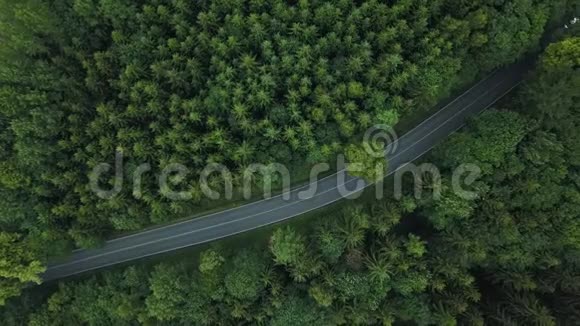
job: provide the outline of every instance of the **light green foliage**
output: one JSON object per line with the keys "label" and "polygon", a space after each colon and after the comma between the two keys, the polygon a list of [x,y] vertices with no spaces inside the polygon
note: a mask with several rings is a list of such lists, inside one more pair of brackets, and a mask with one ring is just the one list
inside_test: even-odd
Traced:
{"label": "light green foliage", "polygon": [[321,306],[325,307],[329,307],[333,304],[334,296],[329,290],[322,286],[317,285],[310,288],[309,291],[310,296]]}
{"label": "light green foliage", "polygon": [[351,168],[349,168],[349,174],[360,177],[371,183],[377,182],[383,179],[386,173],[387,165],[385,156],[377,155],[371,151],[369,151],[369,148],[378,148],[373,145],[363,145],[360,146],[354,145],[347,146],[345,153],[346,159],[349,164],[351,164]]}
{"label": "light green foliage", "polygon": [[576,70],[580,64],[580,55],[577,54],[580,50],[580,37],[572,37],[564,40],[558,43],[553,44],[548,47],[542,57],[540,68],[543,73],[552,73],[573,74],[575,68]]}
{"label": "light green foliage", "polygon": [[225,258],[220,255],[217,251],[210,249],[201,253],[200,258],[199,271],[202,273],[212,273],[218,268],[225,262]]}
{"label": "light green foliage", "polygon": [[0,232],[0,305],[4,304],[6,299],[19,294],[23,285],[32,282],[39,284],[41,283],[39,274],[44,272],[45,268],[42,263],[38,259],[35,252],[32,251],[26,243],[22,241],[18,235],[4,232]]}
{"label": "light green foliage", "polygon": [[292,265],[299,264],[301,260],[305,258],[306,251],[307,249],[305,245],[305,239],[290,227],[278,228],[273,234],[270,240],[270,249],[274,257],[276,263],[284,265]]}
{"label": "light green foliage", "polygon": [[406,244],[407,253],[414,256],[418,257],[422,257],[425,254],[426,250],[425,245],[425,241],[422,241],[420,237],[417,236],[410,233],[408,241]]}

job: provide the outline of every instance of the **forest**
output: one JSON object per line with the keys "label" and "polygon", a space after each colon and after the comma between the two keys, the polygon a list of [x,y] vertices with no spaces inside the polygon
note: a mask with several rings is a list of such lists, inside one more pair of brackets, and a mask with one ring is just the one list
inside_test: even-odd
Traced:
{"label": "forest", "polygon": [[[510,63],[537,49],[546,29],[557,25],[578,7],[574,0],[461,1],[445,0],[355,1],[207,0],[0,0],[0,304],[21,293],[23,287],[39,281],[48,258],[65,255],[75,248],[97,247],[110,236],[182,218],[207,207],[196,177],[207,163],[220,163],[237,172],[250,163],[284,162],[298,171],[306,164],[325,162],[346,149],[367,128],[378,123],[394,126],[403,118],[427,108],[491,70]],[[578,179],[575,105],[577,101],[577,38],[550,46],[539,65],[536,74],[510,107],[488,113],[433,154],[433,159],[451,169],[458,161],[469,160],[485,165],[486,181],[480,185],[481,198],[476,204],[461,202],[450,193],[437,203],[413,201],[362,204],[345,209],[340,220],[317,225],[313,234],[282,227],[272,235],[269,254],[258,246],[238,253],[209,251],[200,257],[201,265],[162,264],[151,270],[137,266],[77,283],[65,283],[40,307],[28,307],[29,292],[2,310],[8,323],[52,324],[215,323],[222,318],[259,323],[372,323],[414,319],[420,323],[440,323],[471,318],[533,318],[518,306],[475,305],[496,294],[531,301],[548,321],[567,314],[555,300],[572,300],[559,278],[550,285],[539,284],[558,274],[574,280],[574,224]],[[165,197],[153,178],[143,179],[143,196],[135,197],[127,186],[112,200],[102,200],[90,189],[89,172],[102,162],[114,165],[116,153],[123,153],[127,177],[142,163],[152,164],[151,176],[170,163],[182,163],[194,171],[188,180],[179,180],[193,199],[178,202]],[[409,216],[422,216],[422,231],[401,237],[391,231]],[[502,127],[511,137],[493,138]],[[104,178],[98,182],[112,187],[113,180]],[[240,174],[233,174],[234,183],[240,183]],[[477,292],[478,284],[491,292]],[[506,281],[487,277],[505,275]],[[31,315],[14,313],[25,308]],[[529,268],[545,266],[540,272]]]}
{"label": "forest", "polygon": [[[287,224],[275,228],[264,241],[249,244],[242,249],[215,244],[204,250],[196,257],[152,264],[140,264],[93,275],[84,280],[61,282],[43,301],[35,291],[26,291],[18,301],[13,301],[2,309],[2,319],[10,324],[40,325],[205,325],[228,324],[289,325],[387,325],[406,323],[422,325],[576,325],[580,323],[580,157],[579,98],[580,37],[570,37],[549,46],[539,60],[537,67],[517,93],[475,119],[464,129],[439,146],[423,160],[436,162],[443,167],[442,199],[437,201],[426,195],[418,200],[409,194],[401,200],[365,200],[344,205],[335,212],[310,219],[306,228]],[[478,194],[475,200],[459,198],[449,188],[451,169],[466,160],[482,167],[483,175],[471,188]]]}

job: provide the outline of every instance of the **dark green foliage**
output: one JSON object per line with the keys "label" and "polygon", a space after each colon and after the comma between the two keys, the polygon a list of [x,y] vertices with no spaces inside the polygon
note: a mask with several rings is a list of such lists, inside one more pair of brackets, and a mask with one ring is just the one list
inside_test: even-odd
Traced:
{"label": "dark green foliage", "polygon": [[506,156],[515,152],[517,146],[524,136],[526,132],[526,127],[525,122],[517,113],[508,111],[502,112],[486,111],[478,119],[472,122],[469,132],[463,133],[453,137],[447,141],[447,145],[438,149],[435,154],[435,159],[448,168],[455,168],[462,164],[474,164],[479,166],[484,173],[488,173],[504,161]]}
{"label": "dark green foliage", "polygon": [[[394,126],[402,116],[433,104],[459,84],[489,70],[511,62],[536,45],[551,12],[564,12],[565,0],[484,1],[304,1],[66,0],[0,1],[0,222],[2,241],[0,300],[19,293],[24,282],[36,281],[46,256],[64,254],[74,246],[94,247],[114,231],[133,230],[188,214],[205,205],[196,179],[207,163],[221,163],[235,171],[234,183],[239,183],[239,171],[250,162],[281,162],[294,166],[325,161],[342,152],[365,168],[361,176],[371,180],[376,160],[351,142],[374,123]],[[400,321],[452,325],[462,320],[550,324],[559,316],[577,322],[579,209],[578,38],[573,38],[548,48],[536,74],[510,111],[488,112],[438,150],[434,157],[449,171],[462,163],[476,163],[484,170],[484,178],[474,187],[479,198],[471,202],[453,195],[446,177],[441,202],[427,200],[377,203],[345,209],[339,217],[306,234],[287,227],[274,232],[268,250],[248,248],[234,252],[206,251],[197,267],[190,263],[160,264],[151,269],[131,268],[61,285],[43,305],[36,306],[27,294],[22,299],[30,316],[14,316],[14,302],[3,311],[8,324],[54,325],[213,324],[256,323],[282,325],[337,324],[391,324]],[[100,163],[113,163],[116,152],[124,155],[125,185],[118,197],[102,201],[89,187],[89,172]],[[169,201],[153,176],[170,163],[184,163],[192,172],[183,180],[169,179],[192,195],[192,201]],[[392,229],[409,214],[421,215],[426,224],[417,232],[398,234]],[[145,175],[141,197],[133,196],[130,178],[140,163],[150,163],[153,170]],[[507,303],[487,304],[487,298],[497,292]],[[97,181],[103,186],[113,187],[109,176]],[[483,294],[485,306],[475,306]]]}
{"label": "dark green foliage", "polygon": [[229,271],[225,276],[225,285],[228,292],[233,298],[251,302],[257,299],[265,286],[262,279],[263,275],[267,270],[266,262],[260,255],[255,252],[246,250],[239,253],[232,259]]}
{"label": "dark green foliage", "polygon": [[[353,138],[375,123],[393,125],[410,111],[431,105],[468,76],[494,67],[511,62],[537,42],[549,10],[548,1],[501,2],[492,6],[480,1],[452,5],[446,1],[413,0],[390,3],[375,1],[317,1],[199,2],[176,0],[110,1],[74,0],[31,0],[18,4],[2,1],[2,38],[12,45],[1,55],[0,94],[2,108],[0,114],[2,152],[0,157],[3,210],[1,218],[34,229],[54,253],[66,250],[66,239],[81,247],[97,246],[112,230],[132,230],[192,213],[205,204],[196,178],[207,163],[220,163],[237,172],[250,162],[280,162],[301,168],[306,162],[323,162],[344,151]],[[125,179],[122,192],[112,200],[99,199],[89,188],[89,172],[100,163],[113,163],[116,151],[123,154]],[[172,162],[186,165],[191,173],[179,184],[192,195],[192,200],[174,203],[164,197],[157,184],[158,172]],[[144,174],[140,199],[133,196],[132,174],[140,163],[150,163],[153,170]],[[103,187],[112,187],[111,174],[98,180]],[[486,64],[473,65],[472,58],[485,58]],[[373,161],[356,155],[367,166]],[[242,179],[236,173],[234,183]]]}
{"label": "dark green foliage", "polygon": [[291,326],[312,325],[324,325],[325,316],[322,311],[318,310],[314,303],[306,298],[294,295],[290,295],[286,300],[282,306],[275,311],[275,316],[271,321],[271,325],[280,326],[293,325]]}
{"label": "dark green foliage", "polygon": [[[488,111],[440,147],[432,157],[442,161],[444,185],[441,200],[430,200],[425,197],[412,203],[409,196],[400,202],[387,200],[359,205],[351,204],[305,233],[287,225],[275,230],[268,242],[256,247],[207,250],[201,253],[199,265],[188,263],[160,264],[148,270],[131,267],[122,272],[111,272],[83,281],[63,283],[42,307],[31,305],[28,292],[21,299],[21,308],[30,314],[23,322],[33,325],[56,324],[123,325],[132,323],[211,324],[254,323],[281,325],[356,325],[410,323],[421,325],[576,325],[580,320],[580,201],[576,154],[566,141],[580,130],[576,102],[565,97],[578,95],[565,88],[554,88],[542,81],[555,73],[573,81],[577,74],[568,74],[571,68],[563,54],[576,38],[551,46],[542,58],[536,73],[519,92],[499,110]],[[478,196],[469,200],[456,195],[449,187],[451,172],[463,159],[482,164],[484,172],[474,189]],[[546,88],[551,92],[561,92],[562,101],[556,106],[562,117],[549,116],[530,94],[539,99]],[[15,321],[15,301],[3,310],[3,320]],[[424,221],[409,230],[409,213]],[[576,51],[568,56],[576,60],[580,52]],[[441,153],[455,153],[453,157]]]}

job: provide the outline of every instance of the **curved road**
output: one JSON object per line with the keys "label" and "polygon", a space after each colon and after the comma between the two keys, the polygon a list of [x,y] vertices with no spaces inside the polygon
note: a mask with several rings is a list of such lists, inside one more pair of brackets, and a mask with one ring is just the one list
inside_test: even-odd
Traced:
{"label": "curved road", "polygon": [[[339,201],[349,194],[356,194],[369,185],[362,180],[349,176],[343,170],[338,173],[317,181],[316,183],[294,189],[282,196],[278,196],[202,217],[138,233],[109,241],[101,248],[97,249],[74,251],[65,261],[50,263],[43,277],[46,282],[117,264],[183,248],[219,239],[283,221]],[[464,125],[467,119],[479,113],[492,105],[520,83],[528,67],[528,63],[518,63],[494,72],[400,138],[396,147],[387,155],[389,162],[389,174],[426,153],[438,143]]]}

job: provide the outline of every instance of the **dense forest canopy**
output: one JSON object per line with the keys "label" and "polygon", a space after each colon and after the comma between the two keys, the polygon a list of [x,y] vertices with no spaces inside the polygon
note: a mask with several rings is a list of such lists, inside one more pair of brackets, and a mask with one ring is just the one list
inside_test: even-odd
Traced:
{"label": "dense forest canopy", "polygon": [[[368,127],[377,123],[393,126],[403,117],[432,105],[456,87],[474,80],[479,74],[511,62],[537,46],[546,25],[563,17],[570,2],[541,0],[495,1],[410,0],[396,1],[310,1],[254,0],[250,1],[120,0],[0,0],[0,203],[1,299],[17,294],[22,284],[37,281],[47,256],[65,254],[73,247],[95,247],[111,233],[139,229],[196,212],[205,206],[196,177],[207,163],[220,163],[237,172],[249,163],[284,162],[298,169],[305,164],[324,161],[341,152]],[[89,172],[101,163],[114,163],[117,152],[123,154],[126,179],[143,163],[152,164],[151,176],[170,163],[182,163],[194,172],[180,184],[191,194],[192,201],[171,201],[162,195],[154,177],[143,179],[143,195],[137,199],[128,185],[112,200],[102,200],[90,189]],[[556,128],[563,124],[572,135],[575,126],[562,109],[548,110],[537,98],[538,123]],[[539,68],[551,71],[573,57],[573,51],[553,50],[555,59]],[[454,223],[453,218],[440,213],[441,228]],[[294,309],[309,309],[298,297]],[[251,283],[257,294],[263,286]],[[107,185],[114,180],[103,178],[100,183]],[[555,72],[550,78],[563,83]],[[496,168],[500,161],[485,162]]]}
{"label": "dense forest canopy", "polygon": [[[271,233],[269,240],[242,248],[217,244],[203,251],[195,262],[186,253],[173,262],[134,266],[91,276],[88,280],[63,282],[44,302],[32,292],[4,308],[2,318],[10,324],[51,325],[89,324],[96,325],[168,324],[173,325],[255,324],[276,325],[387,325],[406,323],[421,325],[575,325],[580,323],[580,190],[578,147],[580,139],[580,75],[578,71],[580,38],[573,37],[548,47],[535,72],[514,97],[479,117],[436,149],[427,159],[441,164],[443,175],[443,200],[434,200],[428,195],[418,199],[408,195],[401,201],[373,199],[364,203],[347,203],[337,212],[329,212],[312,220],[304,231],[291,226],[278,227]],[[465,160],[482,165],[483,176],[473,186],[479,197],[471,201],[455,196],[448,185],[453,168]],[[558,101],[546,101],[546,96]]]}

